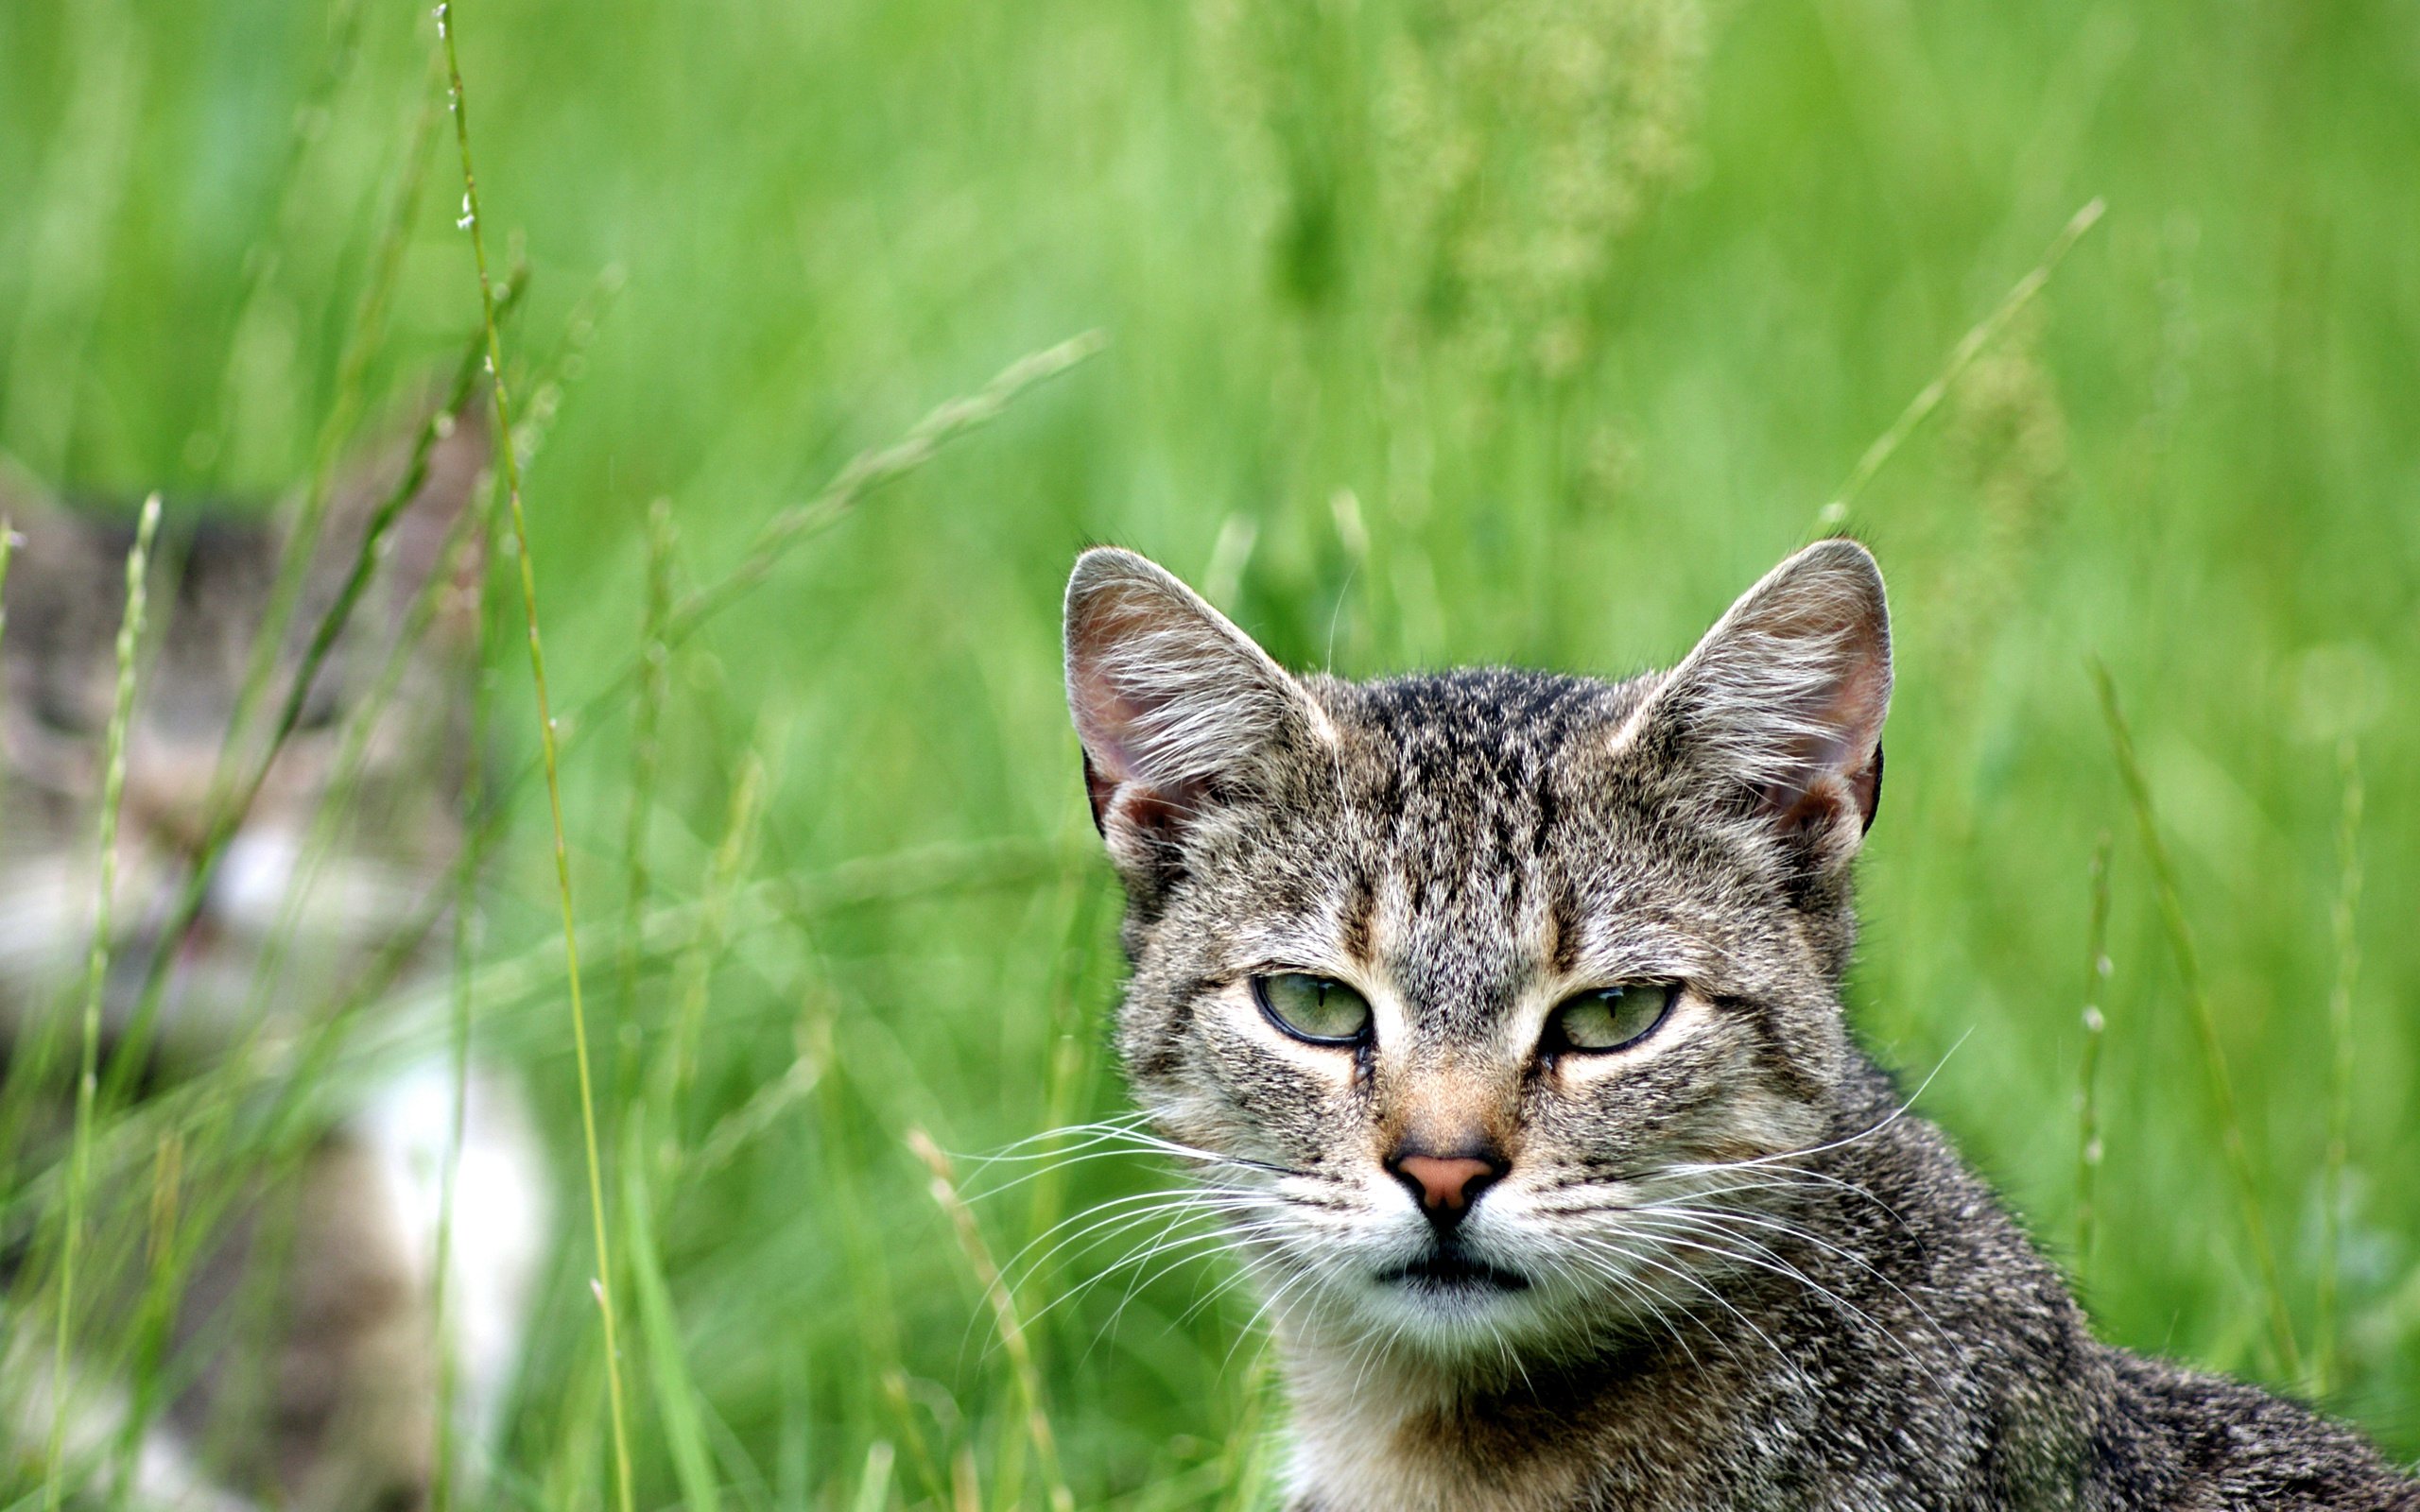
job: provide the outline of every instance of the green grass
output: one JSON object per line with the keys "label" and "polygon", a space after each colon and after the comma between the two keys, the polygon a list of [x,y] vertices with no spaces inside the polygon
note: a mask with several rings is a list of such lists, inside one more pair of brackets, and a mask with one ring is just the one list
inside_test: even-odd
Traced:
{"label": "green grass", "polygon": [[[1840,499],[1892,580],[1901,671],[1851,1011],[1877,1052],[1929,1083],[1923,1101],[2059,1252],[2079,1230],[2079,997],[2097,835],[2112,833],[2086,1294],[2105,1336],[2293,1387],[2289,1338],[2343,1411],[2408,1458],[2420,1444],[2420,243],[2408,234],[2420,58],[2407,8],[1795,0],[1540,4],[856,0],[769,8],[476,0],[456,9],[488,255],[528,275],[497,351],[528,452],[526,551],[497,553],[488,712],[507,780],[540,757],[514,574],[534,567],[560,730],[563,851],[595,1028],[603,1223],[616,1263],[635,1504],[744,1508],[1047,1504],[1056,1474],[1080,1507],[1231,1507],[1267,1485],[1273,1400],[1243,1299],[1209,1258],[1134,1281],[1114,1246],[1010,1261],[1063,1216],[1168,1179],[1142,1162],[1093,1160],[1024,1185],[966,1157],[1123,1108],[1101,1035],[1116,977],[1114,896],[1094,851],[1058,690],[1058,591],[1080,544],[1115,539],[1205,584],[1281,657],[1355,674],[1478,660],[1621,672],[1670,657]],[[307,487],[348,422],[452,369],[482,312],[424,8],[89,4],[0,9],[0,447],[82,490],[242,495]],[[614,1493],[558,888],[540,782],[524,777],[494,850],[473,992],[479,1043],[520,1059],[549,1114],[565,1229],[505,1452],[502,1504],[594,1507]],[[1098,329],[1108,348],[1061,376],[914,423],[1026,354]],[[95,1155],[139,1172],[169,1159],[164,1112],[103,1107]],[[2142,793],[2132,797],[2087,667],[2099,660],[2125,713]],[[2106,210],[2030,299],[2003,303],[2096,197]],[[972,1238],[906,1141],[919,1127],[951,1156]]]}

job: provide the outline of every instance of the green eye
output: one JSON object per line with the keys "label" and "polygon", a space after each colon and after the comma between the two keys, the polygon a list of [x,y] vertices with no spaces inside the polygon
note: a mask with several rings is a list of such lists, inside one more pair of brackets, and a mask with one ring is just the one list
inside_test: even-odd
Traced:
{"label": "green eye", "polygon": [[1673,984],[1638,983],[1587,991],[1564,1002],[1549,1019],[1548,1040],[1557,1048],[1581,1052],[1608,1051],[1622,1048],[1646,1037],[1662,1022],[1679,990]]}
{"label": "green eye", "polygon": [[1252,984],[1253,995],[1264,1014],[1288,1035],[1317,1044],[1348,1044],[1367,1034],[1373,1015],[1366,1000],[1353,988],[1333,979],[1304,973],[1289,972],[1254,977]]}

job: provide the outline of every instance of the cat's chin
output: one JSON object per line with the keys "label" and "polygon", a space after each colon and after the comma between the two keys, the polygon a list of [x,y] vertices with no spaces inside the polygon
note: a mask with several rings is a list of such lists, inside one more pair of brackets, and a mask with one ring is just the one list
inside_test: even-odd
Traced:
{"label": "cat's chin", "polygon": [[1378,1282],[1426,1297],[1455,1304],[1488,1301],[1502,1296],[1530,1290],[1529,1278],[1460,1250],[1437,1249],[1380,1273]]}
{"label": "cat's chin", "polygon": [[1530,1278],[1464,1250],[1433,1250],[1377,1271],[1356,1292],[1355,1308],[1367,1327],[1416,1350],[1447,1360],[1473,1352],[1499,1355],[1509,1342],[1534,1334],[1545,1321],[1539,1297]]}

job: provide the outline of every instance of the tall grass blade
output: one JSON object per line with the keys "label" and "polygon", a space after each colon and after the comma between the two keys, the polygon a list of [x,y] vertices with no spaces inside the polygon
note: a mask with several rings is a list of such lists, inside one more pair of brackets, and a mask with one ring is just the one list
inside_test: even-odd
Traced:
{"label": "tall grass blade", "polygon": [[2354,1074],[2353,1004],[2360,965],[2357,921],[2362,881],[2360,837],[2364,794],[2356,742],[2349,733],[2340,740],[2339,758],[2342,797],[2337,838],[2340,884],[2332,916],[2336,973],[2330,997],[2329,1024],[2332,1050],[2322,1201],[2321,1251],[2314,1324],[2313,1391],[2324,1399],[2342,1384],[2338,1314],[2342,1219]]}
{"label": "tall grass blade", "polygon": [[647,1111],[643,1105],[627,1117],[620,1170],[629,1267],[637,1306],[641,1337],[647,1351],[658,1409],[687,1512],[719,1512],[720,1499],[703,1423],[681,1342],[678,1320],[655,1241],[652,1198],[647,1184]]}
{"label": "tall grass blade", "polygon": [[2104,830],[2097,841],[2090,867],[2091,896],[2082,1026],[2083,1036],[2079,1075],[2079,1126],[2075,1254],[2074,1265],[2080,1278],[2089,1270],[2097,1226],[2097,1179],[2103,1160],[2099,1088],[2099,1072],[2106,1028],[2104,1006],[2113,966],[2107,953],[2107,931],[2111,903],[2110,868],[2113,837]]}
{"label": "tall grass blade", "polygon": [[69,1360],[80,1246],[91,1172],[102,1006],[110,956],[113,897],[117,873],[117,831],[127,766],[126,747],[135,684],[135,663],[145,618],[149,560],[161,512],[161,498],[155,492],[145,502],[126,567],[126,601],[116,639],[114,696],[105,735],[104,781],[97,826],[98,881],[82,1008],[81,1041],[60,1257],[53,1370],[52,1419],[45,1459],[45,1508],[58,1509],[63,1493],[61,1460],[70,1408]]}
{"label": "tall grass blade", "polygon": [[2270,1320],[2280,1368],[2288,1379],[2302,1380],[2303,1369],[2278,1262],[2271,1240],[2225,1057],[2171,862],[2158,828],[2153,803],[2107,667],[2095,659],[2091,668],[2123,782],[2153,878],[2158,908],[2173,952],[2201,1051],[2206,1081],[2218,1113],[2223,1145],[2237,1189],[2244,1224],[2267,1294]]}
{"label": "tall grass blade", "polygon": [[550,707],[539,622],[533,558],[521,495],[510,407],[497,326],[498,298],[487,258],[467,117],[467,102],[457,53],[451,0],[441,0],[435,13],[445,63],[464,188],[463,225],[471,236],[482,306],[487,363],[498,436],[507,442],[499,448],[509,516],[513,535],[552,830],[555,876],[561,913],[597,1274],[596,1279],[615,1460],[617,1499],[623,1512],[634,1512],[634,1492],[614,1314],[614,1303],[589,1041],[586,1027],[554,722]]}
{"label": "tall grass blade", "polygon": [[869,1448],[853,1512],[882,1512],[889,1506],[895,1451],[887,1440],[877,1440]]}

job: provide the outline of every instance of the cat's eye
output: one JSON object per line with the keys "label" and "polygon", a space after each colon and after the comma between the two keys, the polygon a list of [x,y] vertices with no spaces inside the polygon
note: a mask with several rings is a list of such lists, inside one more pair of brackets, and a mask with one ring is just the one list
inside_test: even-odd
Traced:
{"label": "cat's eye", "polygon": [[1677,986],[1668,983],[1636,983],[1585,991],[1560,1004],[1547,1022],[1547,1049],[1589,1053],[1622,1049],[1644,1039],[1662,1022],[1679,994]]}
{"label": "cat's eye", "polygon": [[1251,990],[1263,1014],[1287,1034],[1312,1043],[1335,1045],[1355,1044],[1368,1034],[1373,1018],[1369,1003],[1355,989],[1331,978],[1306,973],[1286,972],[1253,977]]}

